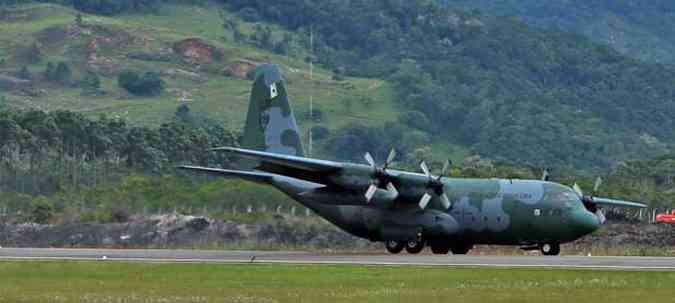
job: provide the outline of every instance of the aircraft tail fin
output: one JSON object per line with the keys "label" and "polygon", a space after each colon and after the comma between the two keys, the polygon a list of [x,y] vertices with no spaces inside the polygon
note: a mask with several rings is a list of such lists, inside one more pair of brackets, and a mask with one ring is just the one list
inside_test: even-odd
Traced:
{"label": "aircraft tail fin", "polygon": [[289,101],[285,82],[278,66],[269,64],[259,66],[256,70],[256,76],[253,84],[242,144],[243,148],[273,153],[304,157],[304,153],[297,124]]}

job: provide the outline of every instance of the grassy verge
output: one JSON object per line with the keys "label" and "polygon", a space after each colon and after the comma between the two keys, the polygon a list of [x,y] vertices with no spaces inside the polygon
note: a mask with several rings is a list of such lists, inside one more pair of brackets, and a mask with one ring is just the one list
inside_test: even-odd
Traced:
{"label": "grassy verge", "polygon": [[472,269],[405,267],[237,265],[187,264],[155,264],[88,262],[2,262],[0,268],[0,302],[410,302],[414,300],[428,302],[566,302],[660,302],[666,302],[672,299],[675,272],[594,271],[527,269]]}

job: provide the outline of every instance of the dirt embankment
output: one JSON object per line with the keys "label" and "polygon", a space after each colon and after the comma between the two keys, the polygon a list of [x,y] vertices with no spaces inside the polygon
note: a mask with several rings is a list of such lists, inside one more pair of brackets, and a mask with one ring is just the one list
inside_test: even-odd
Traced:
{"label": "dirt embankment", "polygon": [[75,223],[60,225],[43,225],[31,223],[0,223],[0,246],[25,247],[102,247],[157,248],[195,247],[252,248],[352,249],[370,249],[373,245],[368,241],[356,238],[314,218],[311,219],[277,215],[273,218],[250,224],[202,217],[175,215],[136,216],[126,223]]}
{"label": "dirt embankment", "polygon": [[[177,248],[188,247],[211,248],[280,249],[313,249],[326,250],[381,251],[381,245],[351,236],[321,219],[276,215],[272,218],[250,223],[244,223],[203,217],[172,215],[134,216],[126,223],[74,223],[59,225],[44,225],[29,223],[18,223],[0,222],[0,246],[25,247],[109,247],[132,248]],[[632,248],[668,253],[675,250],[675,225],[627,223],[607,223],[600,231],[563,246],[569,251],[581,253],[595,252],[602,250],[613,253]],[[493,251],[495,247],[476,247],[475,254],[484,251]],[[517,253],[517,248],[506,248],[497,248],[496,252],[505,251]]]}

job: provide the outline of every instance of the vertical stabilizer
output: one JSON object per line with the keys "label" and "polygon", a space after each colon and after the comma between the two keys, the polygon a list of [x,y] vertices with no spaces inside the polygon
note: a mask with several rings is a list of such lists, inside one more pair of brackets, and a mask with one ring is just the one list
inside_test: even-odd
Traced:
{"label": "vertical stabilizer", "polygon": [[303,150],[296,121],[288,97],[285,82],[282,77],[280,69],[275,65],[260,65],[256,70],[256,75],[251,94],[249,106],[242,145],[244,148],[287,155],[304,156]]}

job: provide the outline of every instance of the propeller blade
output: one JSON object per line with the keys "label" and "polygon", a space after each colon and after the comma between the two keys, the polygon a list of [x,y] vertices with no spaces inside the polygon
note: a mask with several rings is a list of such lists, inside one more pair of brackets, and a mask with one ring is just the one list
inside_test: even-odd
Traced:
{"label": "propeller blade", "polygon": [[601,177],[598,177],[595,182],[593,192],[595,196],[595,192],[596,194],[603,181]]}
{"label": "propeller blade", "polygon": [[583,197],[583,192],[577,183],[574,183],[573,188],[573,190],[577,193],[579,197]]}
{"label": "propeller blade", "polygon": [[598,209],[595,214],[597,217],[600,223],[600,224],[604,224],[604,223],[606,220],[606,218],[604,214],[601,209]]}
{"label": "propeller blade", "polygon": [[397,154],[395,149],[391,149],[391,150],[388,156],[384,166],[386,168],[392,163],[395,158]]}
{"label": "propeller blade", "polygon": [[374,185],[370,185],[364,196],[366,197],[366,201],[369,202],[371,201],[376,192],[378,188],[377,186],[373,184]]}
{"label": "propeller blade", "polygon": [[450,200],[449,199],[445,193],[444,193],[440,196],[440,200],[442,205],[446,210],[450,208],[451,204]]}
{"label": "propeller blade", "polygon": [[425,175],[430,178],[432,177],[429,169],[427,165],[423,160],[420,164],[420,166]]}
{"label": "propeller blade", "polygon": [[390,194],[395,198],[398,197],[399,193],[395,186],[394,187],[393,183],[389,182],[387,185],[387,189]]}
{"label": "propeller blade", "polygon": [[425,193],[423,197],[421,199],[419,203],[419,207],[423,210],[426,208],[430,201],[431,201],[432,197],[430,194],[426,193]]}
{"label": "propeller blade", "polygon": [[452,161],[448,160],[444,163],[443,169],[442,167],[441,173],[438,178],[439,181],[447,172],[451,164],[451,162]]}
{"label": "propeller blade", "polygon": [[368,152],[367,152],[364,157],[366,161],[371,167],[375,167],[376,166],[375,161],[371,154]]}

